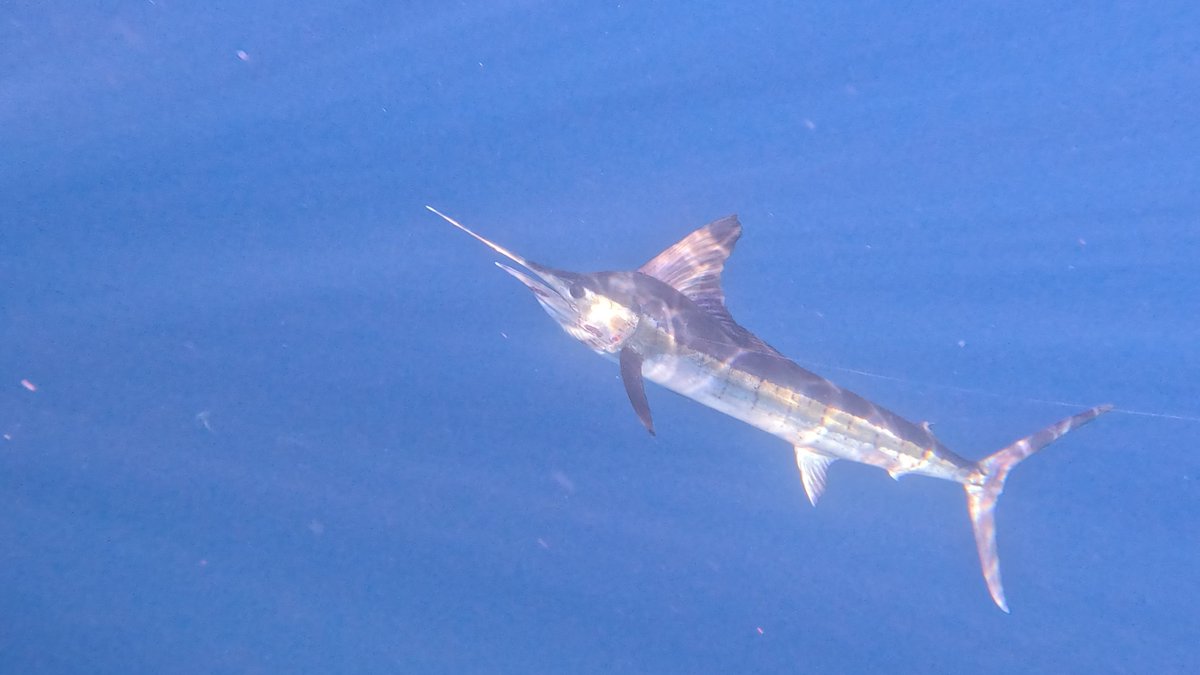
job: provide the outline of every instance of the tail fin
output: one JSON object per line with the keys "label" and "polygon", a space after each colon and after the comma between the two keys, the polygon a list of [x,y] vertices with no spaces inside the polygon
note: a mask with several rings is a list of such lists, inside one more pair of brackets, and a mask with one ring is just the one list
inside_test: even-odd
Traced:
{"label": "tail fin", "polygon": [[978,467],[983,481],[976,485],[968,484],[964,485],[983,574],[992,598],[1003,611],[1009,612],[1002,586],[995,537],[994,510],[999,497],[1002,493],[1008,473],[1020,462],[1073,429],[1081,426],[1112,409],[1112,405],[1102,405],[1090,409],[1060,421],[1012,444],[978,462]]}

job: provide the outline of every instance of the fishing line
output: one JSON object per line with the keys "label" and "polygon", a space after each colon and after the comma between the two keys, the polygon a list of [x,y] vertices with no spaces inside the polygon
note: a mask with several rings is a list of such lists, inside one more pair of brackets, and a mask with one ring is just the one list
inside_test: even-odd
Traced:
{"label": "fishing line", "polygon": [[[826,364],[794,358],[794,362],[817,368],[833,370],[884,380],[924,387],[946,390],[998,399],[1043,404],[1069,408],[1088,408],[1091,404],[1069,401],[1003,394],[981,389],[913,379],[894,376],[857,369]],[[1200,416],[1172,414],[1117,407],[1114,407],[1110,412],[1137,416],[1193,422],[1200,422]]]}
{"label": "fishing line", "polygon": [[[790,361],[814,369],[822,369],[848,373],[872,378],[917,386],[988,397],[1001,400],[1027,402],[1067,408],[1087,408],[1094,404],[999,393],[981,389],[920,380],[801,359],[790,359],[778,353],[759,349],[742,347],[746,351],[777,359]],[[1158,412],[1118,407],[1114,407],[1110,412],[1134,416],[1192,422],[1200,422],[1200,416]],[[707,341],[702,338],[693,338],[702,341]]]}

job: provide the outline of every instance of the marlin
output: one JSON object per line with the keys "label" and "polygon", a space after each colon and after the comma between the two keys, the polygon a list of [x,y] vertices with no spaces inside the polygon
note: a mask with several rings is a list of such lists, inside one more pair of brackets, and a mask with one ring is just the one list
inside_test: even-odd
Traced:
{"label": "marlin", "polygon": [[815,506],[825,487],[828,466],[841,459],[883,468],[895,479],[907,474],[925,475],[962,484],[983,574],[992,599],[1001,610],[1009,612],[1002,585],[995,536],[994,511],[1010,471],[1021,461],[1074,429],[1113,409],[1111,405],[1099,405],[1064,419],[975,462],[955,454],[936,439],[927,423],[914,423],[803,368],[737,323],[727,310],[720,280],[725,264],[742,230],[735,214],[699,228],[634,271],[576,273],[545,267],[494,243],[433,208],[427,208],[522,269],[498,261],[496,265],[523,283],[564,331],[599,354],[617,361],[626,393],[641,423],[653,435],[655,430],[643,382],[648,380],[790,443],[808,500]]}

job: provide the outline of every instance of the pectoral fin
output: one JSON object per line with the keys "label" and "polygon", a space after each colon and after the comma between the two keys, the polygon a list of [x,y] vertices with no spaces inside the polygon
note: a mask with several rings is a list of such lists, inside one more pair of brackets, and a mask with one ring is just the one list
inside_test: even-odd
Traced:
{"label": "pectoral fin", "polygon": [[619,356],[620,374],[630,401],[637,415],[651,435],[655,435],[651,413],[645,393],[642,372],[643,356],[627,347],[621,350]]}
{"label": "pectoral fin", "polygon": [[827,467],[836,459],[826,455],[820,454],[806,447],[800,446],[794,446],[797,465],[800,471],[804,488],[811,503],[815,506],[825,487],[826,473]]}

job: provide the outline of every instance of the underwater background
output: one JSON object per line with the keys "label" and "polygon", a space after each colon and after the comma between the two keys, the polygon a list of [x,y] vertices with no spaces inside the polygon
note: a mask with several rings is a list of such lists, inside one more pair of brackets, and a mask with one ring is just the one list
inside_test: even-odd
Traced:
{"label": "underwater background", "polygon": [[[0,5],[0,672],[12,673],[721,672],[1193,672],[1200,657],[1200,350],[1200,7],[1192,3],[1057,3],[315,2],[17,2]],[[654,386],[647,389],[659,436],[649,438],[630,408],[614,367],[562,333],[519,284],[491,265],[496,256],[425,210],[428,203],[531,259],[567,270],[633,269],[701,224],[736,211],[746,231],[723,276],[729,309],[741,323],[801,364],[914,420],[929,420],[948,447],[974,459],[1087,406],[1111,401],[1119,410],[1070,435],[1014,470],[997,513],[999,546],[1011,616],[993,606],[982,579],[959,486],[837,462],[819,508],[809,506],[786,443]]]}

